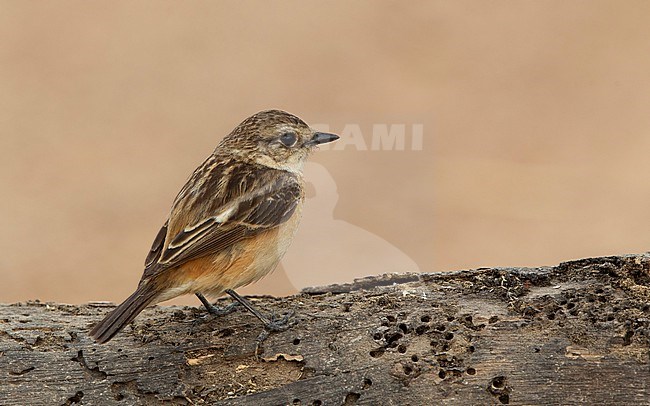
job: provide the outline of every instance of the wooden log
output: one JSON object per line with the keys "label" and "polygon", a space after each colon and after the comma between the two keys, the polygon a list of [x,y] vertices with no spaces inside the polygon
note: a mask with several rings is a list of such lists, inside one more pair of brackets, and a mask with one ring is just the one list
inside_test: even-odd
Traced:
{"label": "wooden log", "polygon": [[262,310],[279,312],[294,309],[299,323],[288,331],[273,334],[256,350],[256,338],[261,331],[260,323],[243,309],[219,318],[209,316],[199,307],[152,307],[142,314],[110,343],[96,346],[86,333],[112,306],[107,304],[70,305],[34,302],[0,305],[0,405],[93,405],[162,404],[297,405],[564,404],[650,404],[650,255],[580,259],[553,267],[527,268],[500,268],[428,274],[388,275],[363,279],[351,284],[306,289],[301,294],[284,298],[258,297],[250,299]]}

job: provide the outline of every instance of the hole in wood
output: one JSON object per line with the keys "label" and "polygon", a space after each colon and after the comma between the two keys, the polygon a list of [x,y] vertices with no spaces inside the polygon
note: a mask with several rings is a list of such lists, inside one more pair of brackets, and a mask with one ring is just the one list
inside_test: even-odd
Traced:
{"label": "hole in wood", "polygon": [[493,378],[491,384],[493,388],[498,389],[502,389],[505,387],[505,383],[506,379],[504,376],[498,376]]}
{"label": "hole in wood", "polygon": [[345,397],[343,405],[345,406],[349,405],[353,405],[357,403],[361,396],[359,393],[351,392],[349,392]]}

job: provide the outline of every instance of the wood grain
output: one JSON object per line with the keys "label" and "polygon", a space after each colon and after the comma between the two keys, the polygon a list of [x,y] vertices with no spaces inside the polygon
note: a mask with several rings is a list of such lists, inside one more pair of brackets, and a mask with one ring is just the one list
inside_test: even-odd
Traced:
{"label": "wood grain", "polygon": [[113,305],[93,304],[78,306],[32,302],[0,306],[0,405],[97,405],[156,404],[302,405],[539,404],[650,404],[650,258],[648,254],[575,260],[554,267],[482,269],[444,273],[371,277],[352,284],[309,289],[300,295],[284,298],[251,298],[261,310],[281,312],[294,308],[301,323],[288,331],[271,335],[255,355],[255,339],[262,329],[257,319],[241,310],[220,318],[206,317],[202,308],[150,307],[108,345],[95,345],[85,333]]}

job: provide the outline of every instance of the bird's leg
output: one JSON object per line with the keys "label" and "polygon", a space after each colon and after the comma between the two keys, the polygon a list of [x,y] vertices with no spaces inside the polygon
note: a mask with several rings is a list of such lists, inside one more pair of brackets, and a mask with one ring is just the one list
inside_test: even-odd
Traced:
{"label": "bird's leg", "polygon": [[211,303],[200,293],[196,293],[197,298],[200,300],[210,314],[218,316],[222,316],[230,313],[234,311],[239,304],[240,303],[236,301],[224,307],[220,307],[215,305]]}
{"label": "bird's leg", "polygon": [[232,297],[260,320],[264,325],[264,326],[267,331],[263,332],[258,338],[258,342],[264,341],[268,335],[268,332],[277,332],[284,331],[298,323],[294,320],[290,320],[295,313],[293,310],[288,313],[281,318],[279,318],[273,313],[269,319],[263,315],[256,309],[252,305],[249,301],[238,294],[231,289],[224,291]]}

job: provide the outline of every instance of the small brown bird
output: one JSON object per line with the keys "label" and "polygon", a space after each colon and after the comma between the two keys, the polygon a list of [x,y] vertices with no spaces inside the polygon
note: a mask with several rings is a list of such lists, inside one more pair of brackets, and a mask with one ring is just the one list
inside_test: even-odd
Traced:
{"label": "small brown bird", "polygon": [[[288,315],[279,320],[265,317],[246,300],[237,294],[234,289],[257,281],[275,268],[291,242],[300,219],[304,197],[303,164],[308,155],[318,145],[339,139],[337,135],[314,131],[298,117],[280,110],[270,110],[260,112],[246,119],[221,141],[212,154],[195,171],[174,200],[169,217],[157,235],[146,259],[144,272],[136,291],[94,327],[89,335],[99,343],[107,342],[129,323],[147,306],[185,294],[195,294],[212,314],[226,314],[238,302],[260,319],[269,331],[282,331],[290,326]],[[203,295],[220,296],[226,293],[238,301],[222,309],[211,304]]]}

